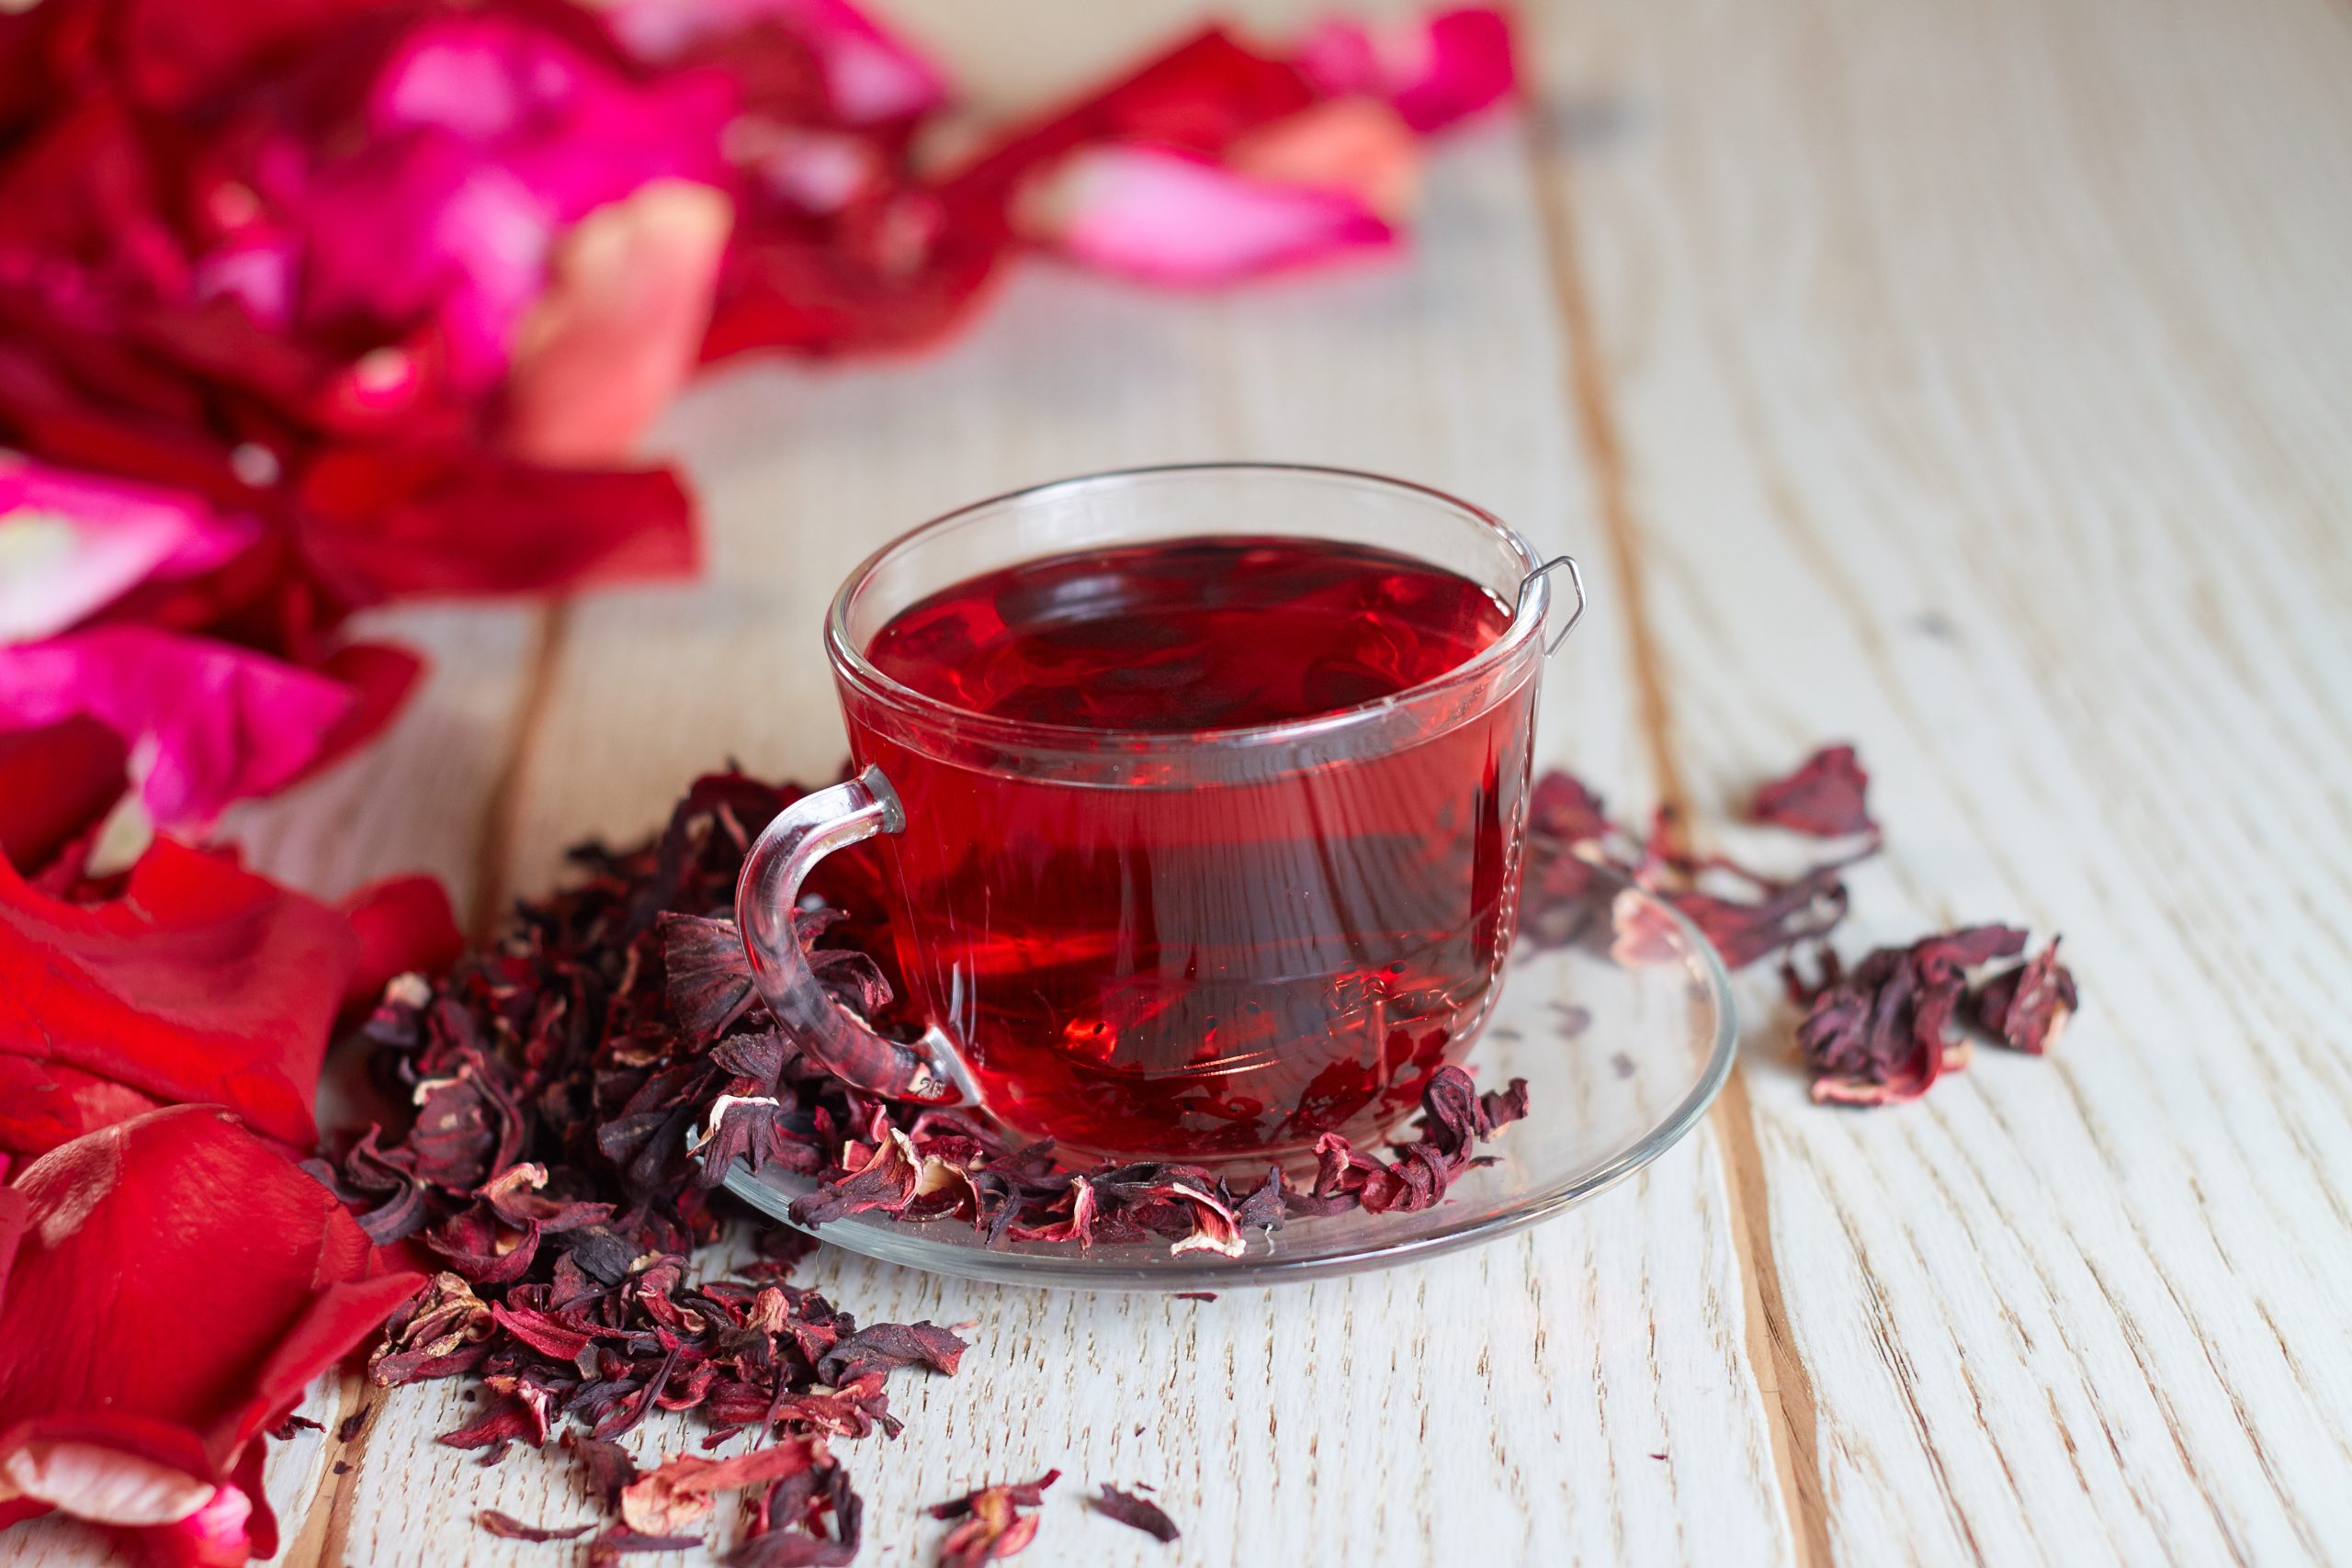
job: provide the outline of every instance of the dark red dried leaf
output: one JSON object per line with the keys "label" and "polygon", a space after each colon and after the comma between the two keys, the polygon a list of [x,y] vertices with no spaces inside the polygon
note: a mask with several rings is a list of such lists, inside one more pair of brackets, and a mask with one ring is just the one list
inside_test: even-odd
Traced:
{"label": "dark red dried leaf", "polygon": [[888,1371],[916,1365],[951,1376],[956,1370],[967,1344],[952,1331],[925,1321],[909,1325],[882,1323],[838,1341],[820,1360],[818,1369],[820,1381],[839,1387],[873,1371]]}
{"label": "dark red dried leaf", "polygon": [[1868,777],[1851,745],[1838,744],[1820,749],[1791,774],[1758,787],[1750,812],[1752,821],[1817,836],[1834,837],[1876,830],[1867,807]]}
{"label": "dark red dried leaf", "polygon": [[2024,932],[2002,926],[1979,926],[1932,936],[1905,948],[1879,948],[1849,971],[1831,977],[1813,998],[1796,1033],[1805,1062],[1815,1075],[1812,1092],[1815,1101],[1883,1105],[1915,1099],[1928,1091],[1941,1072],[1965,1062],[1965,1046],[1949,1029],[1965,990],[1968,969],[2019,952],[2027,940]]}
{"label": "dark red dried leaf", "polygon": [[1050,1470],[1033,1483],[986,1486],[929,1509],[933,1518],[960,1520],[941,1543],[939,1561],[943,1568],[978,1568],[984,1562],[1015,1556],[1032,1541],[1039,1526],[1036,1515],[1021,1511],[1039,1506],[1044,1491],[1058,1480],[1059,1470]]}
{"label": "dark red dried leaf", "polygon": [[2073,974],[2057,959],[2061,938],[2053,936],[2046,947],[2025,964],[1989,977],[1973,991],[1971,1011],[1979,1027],[2010,1048],[2039,1055],[2056,1043],[2079,1002]]}
{"label": "dark red dried leaf", "polygon": [[486,1508],[477,1511],[477,1524],[489,1533],[501,1538],[537,1543],[573,1540],[589,1533],[597,1528],[594,1523],[575,1527],[550,1529],[527,1525],[499,1510]]}
{"label": "dark red dried leaf", "polygon": [[607,1512],[617,1512],[621,1493],[639,1477],[639,1470],[632,1456],[618,1444],[573,1432],[566,1432],[561,1442],[578,1460],[582,1485],[590,1498]]}
{"label": "dark red dried leaf", "polygon": [[1605,815],[1604,802],[1577,777],[1564,771],[1554,771],[1538,778],[1530,795],[1529,830],[1571,845],[1607,838],[1615,829]]}
{"label": "dark red dried leaf", "polygon": [[822,1438],[794,1438],[718,1461],[692,1455],[673,1456],[656,1470],[642,1474],[622,1491],[620,1513],[628,1528],[650,1535],[669,1535],[698,1523],[709,1514],[719,1493],[833,1469],[833,1462]]}
{"label": "dark red dried leaf", "polygon": [[705,1544],[702,1537],[695,1535],[647,1535],[616,1525],[591,1540],[586,1557],[588,1568],[608,1568],[628,1555],[691,1551]]}
{"label": "dark red dried leaf", "polygon": [[1151,1501],[1104,1484],[1091,1504],[1097,1511],[1145,1533],[1164,1543],[1171,1542],[1179,1538],[1180,1530],[1166,1512]]}
{"label": "dark red dried leaf", "polygon": [[666,976],[665,994],[673,1022],[689,1042],[714,1040],[748,1008],[753,997],[753,984],[747,953],[733,921],[664,912],[656,926]]}

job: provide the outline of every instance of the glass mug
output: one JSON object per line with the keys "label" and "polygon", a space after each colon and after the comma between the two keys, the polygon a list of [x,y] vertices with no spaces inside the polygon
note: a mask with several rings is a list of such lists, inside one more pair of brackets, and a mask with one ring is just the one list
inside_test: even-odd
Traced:
{"label": "glass mug", "polygon": [[[1045,485],[967,507],[901,536],[860,565],[832,601],[825,635],[857,776],[802,798],[767,826],[741,870],[736,912],[757,986],[779,1023],[807,1054],[850,1085],[888,1099],[968,1107],[1023,1138],[1051,1138],[1069,1156],[1257,1161],[1301,1153],[1324,1132],[1376,1139],[1415,1107],[1430,1072],[1465,1055],[1492,1009],[1515,930],[1533,727],[1553,566],[1566,566],[1577,604],[1555,647],[1585,606],[1573,561],[1542,562],[1520,536],[1490,514],[1430,489],[1366,474],[1291,466],[1216,463],[1109,473]],[[1224,534],[1374,547],[1468,578],[1510,613],[1497,639],[1438,678],[1360,705],[1258,728],[1157,732],[1043,725],[973,711],[911,689],[876,669],[865,652],[893,616],[940,591],[1023,561]],[[926,1032],[911,1043],[888,1039],[838,1007],[813,980],[792,923],[802,880],[825,854],[877,836],[895,956]]]}

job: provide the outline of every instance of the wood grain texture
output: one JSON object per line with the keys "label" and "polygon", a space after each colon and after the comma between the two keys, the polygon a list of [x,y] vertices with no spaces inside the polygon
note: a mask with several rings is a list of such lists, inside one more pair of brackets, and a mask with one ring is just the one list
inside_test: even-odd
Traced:
{"label": "wood grain texture", "polygon": [[[1029,1562],[2280,1562],[2352,1561],[2352,1047],[2341,998],[2352,950],[2352,15],[2339,0],[1565,0],[1532,9],[1542,109],[1448,155],[1411,262],[1225,297],[1173,299],[1035,267],[969,340],[911,366],[736,368],[696,389],[661,433],[706,497],[714,565],[704,583],[600,597],[559,613],[432,612],[422,625],[446,672],[383,749],[237,826],[268,869],[328,891],[413,864],[449,874],[464,906],[548,885],[570,840],[650,828],[686,775],[731,753],[759,771],[827,773],[842,750],[815,628],[833,585],[875,543],[942,509],[1014,484],[1120,463],[1242,455],[1359,464],[1452,486],[1587,561],[1598,608],[1549,678],[1543,747],[1628,802],[1667,792],[1720,821],[1756,781],[1833,734],[1862,745],[1894,849],[1859,879],[1850,952],[1959,920],[2007,918],[2065,932],[2088,1006],[2050,1061],[1987,1054],[1919,1107],[1861,1114],[1809,1106],[1770,984],[1751,983],[1746,1066],[1712,1125],[1634,1183],[1521,1237],[1414,1269],[1193,1303],[968,1287],[822,1252],[808,1276],[860,1316],[974,1323],[964,1373],[896,1390],[905,1438],[843,1448],[870,1502],[868,1562],[926,1562],[941,1532],[919,1509],[975,1483],[1065,1469]],[[470,1522],[484,1506],[547,1525],[588,1519],[559,1456],[520,1452],[490,1470],[433,1443],[469,1406],[447,1386],[314,1390],[313,1414],[368,1412],[356,1443],[297,1442],[272,1466],[295,1562],[542,1564],[567,1549],[496,1542]],[[1001,107],[1065,89],[1185,23],[1182,0],[1072,19],[1068,6],[907,0],[903,13]],[[1187,1534],[1170,1550],[1086,1511],[1082,1491],[1150,1482]],[[102,1560],[70,1527],[12,1530],[0,1554],[45,1567]],[[648,1458],[695,1440],[673,1419],[635,1436]]]}
{"label": "wood grain texture", "polygon": [[1989,1054],[1917,1108],[1858,1115],[1812,1108],[1787,1058],[1788,1012],[1755,984],[1745,1086],[1789,1335],[1811,1383],[1830,1546],[1841,1562],[2296,1562],[2352,1552],[2351,1069],[2342,997],[2352,902],[2352,319],[2339,261],[2352,231],[2352,17],[2330,4],[1657,5],[1628,1],[1546,10],[1541,34],[1546,76],[1603,95],[1606,112],[1552,125],[1546,155],[1573,208],[1667,699],[1667,750],[1702,814],[1721,814],[1826,735],[1852,736],[1874,769],[1892,852],[1858,879],[1855,947],[1963,920],[2010,918],[2065,932],[2089,1005],[2050,1062]]}

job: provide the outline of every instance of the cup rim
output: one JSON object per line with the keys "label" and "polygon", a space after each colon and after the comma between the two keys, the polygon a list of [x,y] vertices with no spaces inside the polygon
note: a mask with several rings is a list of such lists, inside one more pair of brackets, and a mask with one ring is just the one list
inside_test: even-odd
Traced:
{"label": "cup rim", "polygon": [[[1524,536],[1493,513],[1430,485],[1363,470],[1326,465],[1245,460],[1218,460],[1150,465],[1102,470],[1017,488],[943,513],[886,542],[852,570],[836,592],[826,617],[825,649],[837,673],[876,700],[919,718],[950,725],[969,738],[1006,749],[1074,753],[1113,750],[1127,755],[1243,751],[1327,739],[1476,682],[1539,642],[1550,604],[1550,584],[1539,557]],[[848,633],[848,614],[854,593],[895,554],[980,512],[1069,491],[1146,478],[1184,474],[1273,475],[1350,481],[1421,497],[1498,535],[1526,570],[1505,634],[1464,661],[1430,679],[1366,703],[1274,724],[1199,731],[1108,729],[1009,719],[956,705],[903,684],[871,663]]]}

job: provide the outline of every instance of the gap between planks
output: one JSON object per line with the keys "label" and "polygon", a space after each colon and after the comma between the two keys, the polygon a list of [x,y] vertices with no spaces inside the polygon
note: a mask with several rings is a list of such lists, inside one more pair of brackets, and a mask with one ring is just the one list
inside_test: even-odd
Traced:
{"label": "gap between planks", "polygon": [[[1646,744],[1660,799],[1680,823],[1689,821],[1687,795],[1672,743],[1669,704],[1643,585],[1639,524],[1625,475],[1619,423],[1582,269],[1570,160],[1552,146],[1546,106],[1539,96],[1521,110],[1530,169],[1566,350],[1567,391],[1608,551],[1619,582],[1637,725]],[[1834,1568],[1818,1454],[1817,1416],[1810,1379],[1791,1335],[1770,1233],[1768,1186],[1741,1064],[1736,1061],[1709,1114],[1721,1142],[1730,1190],[1732,1233],[1742,1280],[1749,1369],[1765,1408],[1777,1479],[1789,1517],[1796,1568]]]}
{"label": "gap between planks", "polygon": [[521,784],[548,709],[555,671],[569,633],[572,612],[568,599],[552,604],[540,619],[507,751],[486,802],[476,853],[476,873],[471,905],[468,914],[468,933],[472,946],[484,946],[495,936],[508,897],[509,866],[521,807]]}

